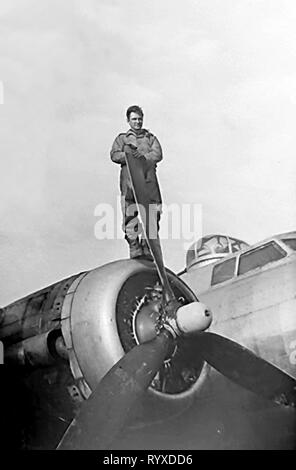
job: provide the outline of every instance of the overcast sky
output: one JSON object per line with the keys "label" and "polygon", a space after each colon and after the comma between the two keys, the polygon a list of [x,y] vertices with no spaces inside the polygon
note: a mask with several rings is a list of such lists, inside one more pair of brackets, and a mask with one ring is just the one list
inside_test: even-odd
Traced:
{"label": "overcast sky", "polygon": [[[3,84],[4,102],[0,107],[0,151],[2,166],[0,192],[0,257],[1,263],[0,306],[69,275],[129,255],[125,240],[97,240],[95,236],[95,209],[99,203],[110,203],[115,207],[118,194],[119,167],[110,161],[109,152],[115,135],[126,130],[125,111],[130,104],[138,104],[145,109],[145,126],[158,136],[164,150],[164,159],[157,167],[164,203],[200,204],[202,208],[202,233],[225,233],[253,243],[276,233],[296,229],[295,159],[296,85],[296,2],[292,0],[142,0],[2,0],[0,4],[0,80]],[[184,240],[162,240],[166,265],[177,272],[184,267],[185,255]]]}

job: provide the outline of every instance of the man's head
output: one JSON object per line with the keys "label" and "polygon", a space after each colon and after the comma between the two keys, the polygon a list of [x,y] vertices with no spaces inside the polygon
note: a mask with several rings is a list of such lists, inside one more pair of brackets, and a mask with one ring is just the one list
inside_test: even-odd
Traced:
{"label": "man's head", "polygon": [[140,131],[142,127],[143,123],[143,117],[144,115],[142,110],[139,106],[135,105],[129,107],[126,112],[127,121],[130,126],[130,128],[136,132]]}

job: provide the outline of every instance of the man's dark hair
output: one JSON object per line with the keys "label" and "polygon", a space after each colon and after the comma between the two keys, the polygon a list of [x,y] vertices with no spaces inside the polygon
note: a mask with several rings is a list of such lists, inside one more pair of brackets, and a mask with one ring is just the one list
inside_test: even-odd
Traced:
{"label": "man's dark hair", "polygon": [[134,106],[131,106],[127,109],[126,114],[127,119],[128,121],[132,112],[139,114],[143,119],[144,114],[142,109],[138,106],[136,105],[132,105]]}

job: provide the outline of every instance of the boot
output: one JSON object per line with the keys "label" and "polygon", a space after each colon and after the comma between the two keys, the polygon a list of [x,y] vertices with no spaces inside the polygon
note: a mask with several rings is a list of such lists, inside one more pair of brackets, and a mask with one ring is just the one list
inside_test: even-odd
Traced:
{"label": "boot", "polygon": [[149,248],[149,247],[145,239],[142,239],[141,241],[142,251],[143,253],[142,258],[153,262],[154,260]]}
{"label": "boot", "polygon": [[131,241],[128,240],[129,245],[130,257],[132,259],[141,257],[143,254],[143,252],[141,244],[140,245],[139,240],[135,240]]}

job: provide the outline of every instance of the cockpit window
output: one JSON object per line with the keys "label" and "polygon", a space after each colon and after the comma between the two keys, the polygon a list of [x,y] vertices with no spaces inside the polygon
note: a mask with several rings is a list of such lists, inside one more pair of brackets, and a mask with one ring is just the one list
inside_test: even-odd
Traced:
{"label": "cockpit window", "polygon": [[283,242],[287,245],[293,250],[296,251],[296,238],[289,238],[287,239],[282,239]]}
{"label": "cockpit window", "polygon": [[242,241],[237,239],[230,238],[229,240],[230,240],[231,249],[233,253],[247,248],[249,247],[249,245]]}
{"label": "cockpit window", "polygon": [[201,245],[197,250],[198,256],[209,255],[219,253],[229,253],[229,250],[227,237],[218,235],[214,235],[212,236],[207,236],[202,238],[201,241]]}
{"label": "cockpit window", "polygon": [[235,257],[230,259],[216,265],[215,265],[213,270],[212,275],[211,285],[215,285],[219,283],[221,283],[232,278],[234,275],[235,270],[236,258]]}
{"label": "cockpit window", "polygon": [[186,269],[188,269],[195,264],[199,264],[201,266],[207,263],[214,262],[218,259],[223,258],[230,254],[243,250],[249,247],[249,245],[241,240],[230,237],[225,235],[215,234],[211,234],[203,237],[191,245],[187,252],[186,259]]}
{"label": "cockpit window", "polygon": [[241,255],[239,264],[238,275],[244,274],[259,267],[262,267],[271,262],[277,261],[286,256],[285,252],[279,245],[274,242],[269,243]]}

